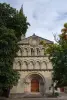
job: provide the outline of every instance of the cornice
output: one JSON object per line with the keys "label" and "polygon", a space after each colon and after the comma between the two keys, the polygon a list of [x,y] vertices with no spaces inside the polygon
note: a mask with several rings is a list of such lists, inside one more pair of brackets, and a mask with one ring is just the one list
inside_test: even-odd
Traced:
{"label": "cornice", "polygon": [[53,69],[15,69],[13,70],[20,71],[53,71]]}

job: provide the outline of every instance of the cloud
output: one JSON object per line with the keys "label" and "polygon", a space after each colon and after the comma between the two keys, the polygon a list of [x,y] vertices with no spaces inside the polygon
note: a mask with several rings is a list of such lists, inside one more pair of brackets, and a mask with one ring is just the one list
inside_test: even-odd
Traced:
{"label": "cloud", "polygon": [[53,40],[53,33],[55,33],[59,34],[61,30],[61,27],[62,29],[64,23],[67,22],[67,0],[0,0],[0,2],[6,2],[12,4],[10,5],[18,9],[18,11],[23,3],[23,7],[25,15],[27,16],[28,22],[30,22],[31,25],[28,30],[26,34],[26,36],[29,36],[33,34],[34,33],[37,35],[42,36],[40,37],[46,38],[52,40]]}

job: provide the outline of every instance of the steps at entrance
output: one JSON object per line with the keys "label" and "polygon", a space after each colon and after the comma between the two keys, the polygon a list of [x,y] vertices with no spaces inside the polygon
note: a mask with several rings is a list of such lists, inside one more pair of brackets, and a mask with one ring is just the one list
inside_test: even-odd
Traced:
{"label": "steps at entrance", "polygon": [[31,93],[26,95],[22,98],[42,98],[46,96],[44,96],[39,93]]}
{"label": "steps at entrance", "polygon": [[24,94],[16,93],[18,94],[12,94],[11,93],[10,98],[16,98],[14,99],[19,98],[42,98],[46,96],[43,96],[39,93],[24,93],[26,94],[22,93]]}

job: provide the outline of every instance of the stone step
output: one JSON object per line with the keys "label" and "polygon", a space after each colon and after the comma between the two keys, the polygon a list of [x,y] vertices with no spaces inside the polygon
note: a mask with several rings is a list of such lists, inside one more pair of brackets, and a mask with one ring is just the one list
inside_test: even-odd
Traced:
{"label": "stone step", "polygon": [[28,93],[26,94],[23,93],[23,94],[16,93],[18,94],[10,94],[9,98],[6,99],[2,98],[4,99],[1,98],[0,100],[40,100],[38,99],[43,100],[67,100],[67,95],[65,94],[62,95],[61,93],[61,96],[60,96],[56,98],[51,97],[47,97],[46,94],[43,96],[40,94],[36,93],[35,95],[35,93],[31,94],[33,93],[29,94]]}
{"label": "stone step", "polygon": [[9,96],[10,99],[14,98],[15,99],[28,98],[44,98],[46,96],[43,96],[39,93],[29,93],[31,94],[27,93],[26,94],[22,93],[22,94],[19,93],[15,94],[10,94],[10,98]]}
{"label": "stone step", "polygon": [[28,94],[23,97],[24,98],[43,98],[46,97],[41,95],[41,94]]}

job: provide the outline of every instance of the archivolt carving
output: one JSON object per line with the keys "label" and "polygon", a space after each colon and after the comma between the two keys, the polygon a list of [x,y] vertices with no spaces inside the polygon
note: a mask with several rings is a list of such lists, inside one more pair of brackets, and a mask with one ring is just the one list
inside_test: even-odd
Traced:
{"label": "archivolt carving", "polygon": [[33,62],[31,63],[35,64],[35,60],[34,59],[30,59],[29,62]]}
{"label": "archivolt carving", "polygon": [[[16,69],[22,70],[26,69],[24,70],[31,69],[47,69],[47,62],[45,61],[41,61],[38,59],[37,61],[33,60],[24,60],[22,63],[22,60],[17,59],[14,63],[13,68]],[[50,64],[49,65],[50,67]]]}

